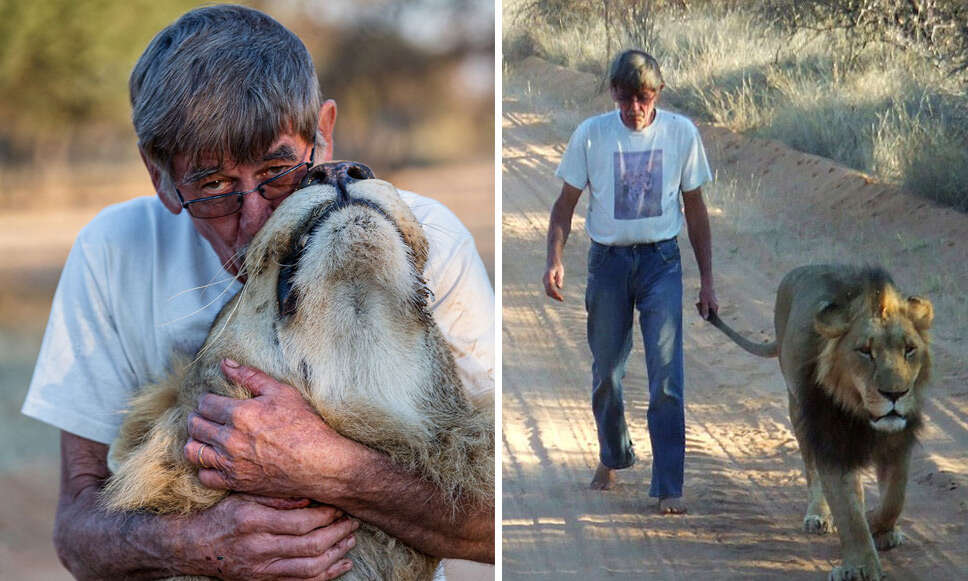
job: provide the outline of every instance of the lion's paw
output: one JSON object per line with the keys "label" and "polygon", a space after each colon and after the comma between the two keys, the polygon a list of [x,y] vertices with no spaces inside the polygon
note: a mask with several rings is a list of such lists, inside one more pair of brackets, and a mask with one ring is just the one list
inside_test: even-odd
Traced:
{"label": "lion's paw", "polygon": [[902,533],[899,528],[896,527],[891,530],[872,535],[877,550],[882,551],[887,551],[905,542],[906,538]]}
{"label": "lion's paw", "polygon": [[829,515],[826,516],[813,514],[808,514],[804,517],[803,524],[803,530],[808,533],[820,535],[826,534],[832,532],[832,523]]}
{"label": "lion's paw", "polygon": [[833,569],[828,576],[828,581],[880,581],[886,578],[884,574],[878,569],[873,571],[871,568],[862,566],[857,567],[844,565]]}

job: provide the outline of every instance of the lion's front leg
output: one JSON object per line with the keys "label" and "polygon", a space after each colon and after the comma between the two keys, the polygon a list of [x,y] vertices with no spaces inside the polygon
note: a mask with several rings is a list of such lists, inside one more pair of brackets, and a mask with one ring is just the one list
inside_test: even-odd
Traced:
{"label": "lion's front leg", "polygon": [[803,462],[808,494],[808,504],[802,524],[803,530],[808,533],[823,535],[832,531],[831,515],[829,507],[824,495],[813,452],[802,433],[802,427],[800,415],[800,405],[790,390],[788,390],[789,411],[794,433],[797,440]]}
{"label": "lion's front leg", "polygon": [[896,525],[897,520],[904,506],[909,466],[910,453],[909,449],[888,458],[876,458],[878,484],[880,492],[880,504],[877,509],[869,513],[868,519],[874,542],[878,550],[888,550],[903,543],[904,537],[900,530]]}
{"label": "lion's front leg", "polygon": [[865,515],[859,475],[856,470],[845,471],[838,468],[819,465],[818,471],[841,543],[843,565],[832,570],[828,579],[832,581],[863,580],[861,581],[880,581],[884,576]]}

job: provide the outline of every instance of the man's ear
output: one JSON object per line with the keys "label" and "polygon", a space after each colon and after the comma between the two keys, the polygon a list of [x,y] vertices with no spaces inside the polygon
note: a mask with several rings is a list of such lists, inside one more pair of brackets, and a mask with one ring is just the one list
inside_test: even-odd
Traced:
{"label": "man's ear", "polygon": [[139,146],[139,153],[144,164],[148,172],[154,188],[160,200],[167,209],[174,214],[179,214],[183,208],[176,198],[174,191],[166,191],[173,187],[171,180],[167,178],[166,174],[153,162],[148,158],[143,149]]}
{"label": "man's ear", "polygon": [[337,106],[334,100],[328,99],[323,104],[319,112],[317,129],[325,142],[325,146],[321,149],[317,149],[316,159],[316,163],[320,162],[331,161],[333,158],[334,147],[333,138],[334,128],[337,116]]}

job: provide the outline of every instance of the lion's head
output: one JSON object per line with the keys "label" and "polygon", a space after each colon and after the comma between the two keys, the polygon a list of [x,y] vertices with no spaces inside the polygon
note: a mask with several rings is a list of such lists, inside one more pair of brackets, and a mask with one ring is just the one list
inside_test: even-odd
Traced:
{"label": "lion's head", "polygon": [[931,361],[929,332],[933,317],[933,306],[927,299],[914,296],[905,298],[899,293],[886,273],[876,268],[865,272],[861,285],[844,290],[839,298],[825,305],[814,318],[814,327],[823,341],[817,364],[817,380],[836,402],[853,415],[867,420],[873,429],[884,432],[898,432],[904,430],[920,413],[920,390],[929,378]]}
{"label": "lion's head", "polygon": [[[239,320],[231,352],[246,361],[257,358],[265,372],[302,387],[320,384],[321,369],[350,374],[358,367],[350,360],[363,358],[358,350],[375,344],[385,348],[391,336],[400,345],[411,345],[425,334],[432,323],[427,307],[430,296],[422,274],[428,255],[428,243],[421,226],[393,184],[362,174],[358,176],[328,176],[329,166],[318,166],[311,171],[302,188],[291,195],[276,209],[248,247],[243,267],[248,280],[235,301],[227,305],[215,326],[220,327],[234,317]],[[344,387],[362,381],[357,377],[339,381],[329,378],[324,383]],[[415,386],[421,378],[414,373],[412,382]]]}

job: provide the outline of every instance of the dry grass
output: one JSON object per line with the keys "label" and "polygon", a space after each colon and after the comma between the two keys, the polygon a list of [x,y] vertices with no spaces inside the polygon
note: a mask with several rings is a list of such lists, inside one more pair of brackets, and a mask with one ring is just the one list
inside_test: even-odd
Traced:
{"label": "dry grass", "polygon": [[[899,184],[912,193],[968,211],[968,96],[962,87],[926,61],[894,47],[871,42],[860,54],[855,54],[842,38],[831,33],[803,32],[787,37],[768,22],[752,17],[750,10],[713,12],[697,11],[662,16],[650,49],[662,65],[667,85],[666,102],[697,118],[743,132],[780,140],[799,150],[827,157],[886,181]],[[572,68],[603,74],[606,47],[603,23],[590,20],[565,31],[517,15],[518,1],[505,3],[505,58],[512,60],[533,54]]]}

